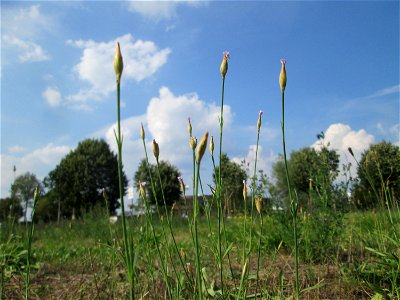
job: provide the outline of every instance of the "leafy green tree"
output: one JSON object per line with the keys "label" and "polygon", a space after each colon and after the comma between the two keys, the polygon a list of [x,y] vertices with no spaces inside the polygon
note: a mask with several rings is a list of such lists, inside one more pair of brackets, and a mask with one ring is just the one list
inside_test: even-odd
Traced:
{"label": "leafy green tree", "polygon": [[[339,172],[339,156],[336,152],[325,147],[318,151],[313,148],[308,147],[292,152],[288,161],[288,169],[291,181],[292,187],[296,192],[302,206],[308,206],[315,203],[310,202],[311,198],[310,191],[317,192],[320,199],[324,199],[327,205],[331,205],[334,203],[328,203],[329,199],[332,199],[333,183]],[[273,167],[273,175],[276,180],[275,186],[276,188],[275,194],[283,197],[285,203],[288,203],[287,200],[288,191],[284,164],[282,160],[278,160]]]}
{"label": "leafy green tree", "polygon": [[38,201],[35,212],[35,219],[39,221],[48,222],[57,220],[58,214],[58,203],[57,199],[53,190],[52,190],[40,197],[40,201]]}
{"label": "leafy green tree", "polygon": [[[134,176],[134,180],[136,188],[139,192],[139,182],[145,182],[145,188],[147,196],[148,201],[153,204],[157,202],[160,206],[164,204],[162,195],[162,191],[157,170],[157,166],[150,163],[148,169],[146,159],[142,159]],[[181,193],[178,177],[181,175],[177,168],[172,165],[168,162],[164,161],[159,161],[159,170],[162,183],[165,199],[167,206],[171,206],[175,202],[179,202]],[[151,184],[150,173],[155,187],[155,196],[152,190]]]}
{"label": "leafy green tree", "polygon": [[389,203],[399,203],[400,195],[400,152],[399,147],[389,142],[383,141],[383,142],[372,145],[361,156],[358,166],[357,173],[359,181],[354,187],[353,192],[353,196],[356,206],[363,208],[368,208],[375,207],[378,205],[385,205],[386,201]]}
{"label": "leafy green tree", "polygon": [[[243,182],[247,177],[246,171],[238,164],[230,160],[227,154],[223,152],[220,163],[221,165],[222,195],[225,211],[228,213],[232,211],[234,212],[238,209],[242,210],[243,204]],[[213,173],[214,184],[217,177],[218,179],[219,166],[217,166]]]}
{"label": "leafy green tree", "polygon": [[28,172],[24,174],[17,177],[11,187],[11,198],[16,199],[22,203],[24,211],[24,223],[27,219],[27,215],[28,207],[33,199],[35,189],[37,187],[41,188],[41,183],[34,174]]}
{"label": "leafy green tree", "polygon": [[14,218],[15,219],[20,217],[23,213],[23,209],[21,205],[17,199],[9,197],[8,197],[4,199],[0,199],[0,221],[4,221],[10,218]]}
{"label": "leafy green tree", "polygon": [[[115,212],[115,209],[119,207],[118,201],[119,197],[118,166],[117,156],[110,150],[109,146],[104,140],[86,139],[78,144],[78,147],[65,156],[52,172],[51,171],[45,180],[45,184],[53,194],[52,195],[53,199],[58,199],[61,203],[60,207],[62,216],[70,217],[74,212],[79,215],[82,209],[87,211],[97,205],[105,206],[105,201],[102,195],[103,190],[107,193],[108,201],[108,206],[111,213]],[[124,192],[126,191],[128,180],[123,172],[123,182]]]}

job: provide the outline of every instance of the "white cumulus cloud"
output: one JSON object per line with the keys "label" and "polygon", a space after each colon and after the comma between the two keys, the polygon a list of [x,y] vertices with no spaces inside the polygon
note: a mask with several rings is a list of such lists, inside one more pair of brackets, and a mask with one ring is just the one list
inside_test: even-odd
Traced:
{"label": "white cumulus cloud", "polygon": [[[161,87],[157,97],[152,98],[148,106],[146,114],[141,116],[133,116],[122,121],[121,128],[124,137],[123,144],[123,161],[124,167],[129,179],[132,179],[139,163],[141,159],[145,157],[142,141],[140,137],[140,125],[142,122],[145,128],[147,145],[150,159],[154,164],[151,141],[155,138],[158,143],[160,148],[160,160],[167,160],[179,168],[187,182],[190,183],[192,174],[191,168],[192,162],[192,153],[189,146],[189,138],[187,130],[188,117],[191,118],[193,129],[193,135],[200,139],[203,134],[208,130],[210,135],[218,136],[219,130],[219,124],[218,119],[220,111],[220,107],[213,103],[208,103],[200,99],[198,95],[194,93],[179,95],[175,95],[166,87]],[[114,134],[117,125],[113,125],[101,130],[93,135],[106,139],[115,153],[117,149]],[[227,130],[231,126],[233,115],[229,106],[224,106],[224,126]],[[209,155],[205,155],[203,175],[210,177],[212,169],[209,161]]]}
{"label": "white cumulus cloud", "polygon": [[41,180],[52,170],[67,153],[71,150],[69,146],[64,145],[60,146],[51,143],[43,147],[27,153],[22,156],[0,154],[1,184],[1,198],[9,196],[10,187],[14,179],[14,166],[16,166],[16,174],[17,176],[27,172],[33,173]]}
{"label": "white cumulus cloud", "polygon": [[72,45],[83,50],[80,61],[73,69],[78,78],[90,86],[82,89],[78,92],[66,97],[70,102],[70,106],[81,105],[89,100],[100,100],[111,92],[115,90],[115,75],[113,65],[116,43],[120,42],[124,65],[124,69],[122,78],[122,82],[129,80],[134,80],[139,82],[146,78],[150,77],[160,69],[166,62],[171,51],[169,48],[159,49],[155,43],[151,41],[135,40],[131,34],[127,34],[107,42],[98,42],[91,40],[87,40],[67,41],[67,44]]}
{"label": "white cumulus cloud", "polygon": [[48,105],[52,107],[56,107],[60,106],[62,99],[61,93],[59,92],[58,88],[54,87],[47,87],[45,91],[42,94],[43,97],[46,101]]}
{"label": "white cumulus cloud", "polygon": [[[259,146],[258,150],[257,159],[257,170],[263,170],[266,175],[271,176],[272,172],[272,166],[277,160],[279,156],[272,151],[273,150],[269,150],[265,154],[262,146]],[[240,165],[244,160],[246,164],[246,168],[248,168],[248,176],[253,176],[254,172],[256,153],[257,148],[256,145],[250,145],[247,153],[245,157],[233,157],[231,160]]]}
{"label": "white cumulus cloud", "polygon": [[[188,142],[188,134],[187,129],[188,119],[190,116],[193,129],[193,135],[200,139],[203,134],[208,130],[210,135],[216,136],[219,131],[219,121],[220,107],[213,103],[210,104],[202,101],[196,93],[176,96],[166,87],[162,87],[159,92],[159,97],[152,98],[147,109],[147,115],[148,127],[151,134],[157,141],[172,162],[179,162],[182,158],[182,154],[186,153]],[[233,117],[230,106],[224,106],[224,126],[229,127]]]}
{"label": "white cumulus cloud", "polygon": [[[352,164],[351,173],[352,177],[356,175],[356,164],[349,152],[347,148],[351,147],[356,159],[359,160],[363,152],[368,149],[371,144],[374,143],[374,136],[368,133],[363,129],[356,131],[354,130],[348,125],[340,123],[336,123],[329,126],[325,132],[324,145],[328,146],[329,143],[329,148],[337,151],[340,156],[340,165],[350,163]],[[312,147],[318,150],[321,149],[322,145],[320,141],[316,141],[311,147]]]}

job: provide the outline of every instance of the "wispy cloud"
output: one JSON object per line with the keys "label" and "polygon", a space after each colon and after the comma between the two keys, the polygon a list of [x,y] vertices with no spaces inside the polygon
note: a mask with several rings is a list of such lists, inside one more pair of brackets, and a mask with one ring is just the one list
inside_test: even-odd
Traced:
{"label": "wispy cloud", "polygon": [[26,41],[14,36],[4,35],[2,37],[2,41],[6,47],[14,48],[18,54],[18,58],[20,62],[24,63],[25,62],[36,62],[48,60],[50,59],[50,57],[41,46],[31,41]]}
{"label": "wispy cloud", "polygon": [[382,97],[388,95],[395,94],[399,94],[400,92],[400,85],[397,85],[389,87],[376,91],[370,95],[362,98],[367,99],[373,98],[380,97]]}
{"label": "wispy cloud", "polygon": [[155,74],[167,61],[171,51],[169,48],[159,49],[155,43],[151,41],[135,40],[131,34],[127,34],[107,42],[98,42],[91,40],[79,40],[75,41],[69,40],[67,44],[78,48],[83,49],[81,58],[79,63],[74,66],[73,71],[82,82],[88,85],[88,87],[80,89],[77,93],[66,96],[67,106],[73,108],[86,107],[90,106],[88,102],[98,101],[102,99],[115,89],[115,75],[113,69],[113,60],[115,52],[115,46],[118,41],[121,46],[124,63],[124,73],[122,84],[127,80],[133,80],[139,82]]}
{"label": "wispy cloud", "polygon": [[2,34],[1,38],[2,42],[2,48],[6,50],[6,54],[11,57],[17,57],[21,63],[42,61],[50,59],[50,56],[44,48],[40,45],[38,41],[44,32],[49,32],[54,26],[54,20],[50,17],[42,13],[39,5],[34,5],[27,7],[9,7],[3,8],[2,17]]}
{"label": "wispy cloud", "polygon": [[16,145],[8,148],[8,152],[12,154],[22,153],[26,151],[27,150],[23,147],[19,145]]}
{"label": "wispy cloud", "polygon": [[158,21],[162,19],[166,19],[168,20],[174,18],[177,14],[177,8],[184,5],[188,6],[197,7],[208,4],[208,1],[191,1],[132,1],[128,2],[128,10],[139,14],[147,18],[152,19]]}
{"label": "wispy cloud", "polygon": [[380,119],[384,118],[388,116],[393,116],[393,112],[399,111],[399,101],[400,85],[397,85],[388,87],[375,91],[368,95],[350,99],[343,101],[343,105],[335,106],[331,107],[329,113],[337,118],[341,118],[348,116],[353,117],[357,115],[362,116],[372,114]]}

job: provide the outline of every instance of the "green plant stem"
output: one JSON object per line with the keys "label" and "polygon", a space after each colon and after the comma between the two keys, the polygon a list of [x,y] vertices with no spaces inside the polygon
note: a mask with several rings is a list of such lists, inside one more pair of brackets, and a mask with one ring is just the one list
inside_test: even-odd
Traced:
{"label": "green plant stem", "polygon": [[117,135],[116,137],[118,149],[118,167],[119,187],[120,199],[121,203],[122,225],[124,243],[125,253],[125,258],[127,266],[128,275],[130,286],[130,299],[133,300],[134,298],[134,275],[132,267],[132,262],[133,264],[132,258],[131,247],[129,246],[127,232],[126,222],[125,218],[124,197],[123,179],[122,172],[122,145],[123,141],[121,136],[120,115],[120,82],[121,81],[117,80]]}
{"label": "green plant stem", "polygon": [[285,168],[288,190],[290,202],[290,207],[293,223],[293,232],[295,244],[295,262],[296,284],[296,299],[299,299],[300,293],[299,283],[298,262],[298,248],[297,225],[297,210],[298,206],[297,201],[295,203],[292,193],[290,176],[289,176],[287,160],[286,152],[285,137],[285,125],[284,102],[284,91],[282,91],[282,125],[281,123],[282,130],[282,136],[283,152]]}
{"label": "green plant stem", "polygon": [[249,261],[250,259],[250,255],[252,247],[252,234],[254,223],[254,209],[255,195],[256,183],[257,175],[256,177],[257,167],[258,155],[259,143],[260,133],[260,129],[258,129],[256,147],[256,152],[255,156],[254,169],[252,183],[252,199],[250,217],[250,239],[249,244],[250,242],[248,254]]}
{"label": "green plant stem", "polygon": [[32,244],[34,229],[34,221],[36,206],[38,199],[38,191],[36,190],[34,198],[34,203],[31,215],[31,222],[29,228],[28,235],[27,256],[27,268],[25,280],[26,281],[25,288],[25,299],[28,300],[29,298],[30,281],[31,261],[31,254]]}
{"label": "green plant stem", "polygon": [[[192,286],[192,282],[184,263],[176,242],[175,236],[172,228],[171,221],[168,214],[165,196],[163,187],[162,180],[159,167],[159,162],[157,158],[156,160],[158,177],[162,193],[162,196],[164,205],[164,209],[167,220],[167,222],[176,252],[179,258],[181,265],[190,284]],[[179,280],[178,281],[178,285],[180,285]],[[175,267],[173,263],[174,269],[175,271]],[[176,272],[177,277],[178,279],[178,275]]]}
{"label": "green plant stem", "polygon": [[[258,154],[259,144],[260,132],[260,128],[258,128],[256,147],[256,152],[254,165],[254,169],[252,181],[252,185],[251,190],[252,188],[251,203],[250,219],[249,238],[249,248],[247,254],[247,258],[249,262],[249,267],[251,264],[251,259],[252,241],[253,237],[252,236],[254,224],[254,204],[255,200],[256,176],[257,168]],[[243,281],[246,281],[248,272],[244,275]],[[245,282],[241,283],[241,287],[245,287],[244,283]],[[244,258],[244,260],[243,265],[246,260],[246,258]],[[245,202],[245,206],[247,209],[247,205]],[[245,218],[246,218],[246,214],[245,213]],[[240,287],[240,291],[241,293],[241,289]],[[246,223],[246,219],[245,220]]]}
{"label": "green plant stem", "polygon": [[201,274],[200,255],[198,237],[198,227],[197,229],[198,223],[199,205],[198,196],[197,198],[198,192],[199,180],[200,174],[199,176],[200,164],[199,162],[197,165],[195,183],[195,192],[193,196],[193,219],[194,227],[195,245],[196,267],[196,282],[198,289],[198,299],[202,300],[202,276]]}
{"label": "green plant stem", "polygon": [[145,204],[146,214],[152,233],[153,239],[156,246],[157,252],[159,256],[161,264],[162,272],[164,279],[165,282],[167,286],[167,291],[169,295],[170,299],[172,299],[172,293],[168,278],[166,267],[166,261],[164,261],[159,245],[153,224],[151,219],[150,212],[147,201],[146,195],[145,194],[141,196]]}
{"label": "green plant stem", "polygon": [[[260,287],[259,280],[259,269],[260,265],[261,247],[261,240],[263,233],[263,218],[262,213],[259,214],[260,218],[260,233],[258,247],[257,267],[257,271],[256,275],[257,279],[256,293],[257,295],[257,291]],[[262,299],[262,294],[261,297]]]}
{"label": "green plant stem", "polygon": [[247,231],[246,231],[247,213],[247,203],[246,203],[247,198],[245,199],[244,200],[244,214],[243,231],[243,242],[242,259],[242,269],[244,265],[246,260],[246,250],[247,242],[246,235]]}
{"label": "green plant stem", "polygon": [[[173,260],[169,247],[169,241],[168,241],[164,226],[164,222],[160,212],[160,209],[158,203],[157,195],[155,190],[155,186],[152,174],[151,173],[146,144],[144,138],[143,140],[143,144],[145,152],[146,162],[150,180],[153,195],[154,195],[157,213],[159,220],[160,218],[161,226],[161,232],[166,244],[166,253],[171,262],[171,264],[173,264]],[[170,292],[171,289],[169,281],[166,282],[167,286],[167,288]],[[162,260],[161,255],[160,258]],[[166,259],[165,262],[167,261]]]}
{"label": "green plant stem", "polygon": [[224,123],[223,119],[224,99],[224,95],[225,77],[223,77],[222,82],[221,106],[220,117],[220,130],[219,153],[219,169],[217,186],[218,198],[217,196],[218,202],[218,244],[219,248],[220,266],[220,276],[222,296],[224,293],[223,267],[222,244],[221,220],[223,218],[222,203],[222,171],[221,173],[222,165],[222,152],[223,130],[223,123]]}

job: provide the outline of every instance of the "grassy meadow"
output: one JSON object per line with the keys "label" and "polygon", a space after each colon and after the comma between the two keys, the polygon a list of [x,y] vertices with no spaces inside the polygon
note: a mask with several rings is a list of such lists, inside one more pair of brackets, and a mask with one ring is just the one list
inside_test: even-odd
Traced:
{"label": "grassy meadow", "polygon": [[[99,209],[75,221],[64,221],[59,224],[37,224],[32,246],[31,299],[127,299],[127,282],[123,264],[119,258],[119,241],[122,234],[120,221],[110,225],[106,212]],[[395,228],[390,227],[388,212],[351,212],[344,215],[339,235],[329,245],[318,227],[310,227],[307,218],[301,218],[299,231],[306,230],[311,240],[300,239],[300,286],[302,290],[312,287],[301,294],[301,299],[371,299],[380,288],[390,288],[390,266],[384,264],[380,255],[366,249],[386,249],[386,253],[400,254],[398,249],[389,239],[395,229],[400,233],[400,212],[392,212],[393,221],[397,224]],[[293,263],[293,241],[291,233],[291,220],[285,212],[265,212],[263,233],[261,241],[260,286],[263,291],[263,299],[287,299],[294,296],[295,275]],[[138,299],[166,299],[166,288],[159,267],[156,248],[152,240],[149,227],[144,217],[127,218],[128,225],[134,233],[137,259],[135,266],[137,272],[135,291]],[[4,271],[2,289],[2,299],[24,299],[24,285],[23,274],[26,256],[25,245],[26,235],[25,226],[21,225],[1,224],[1,263]],[[206,218],[202,216],[199,221],[199,238],[204,270],[207,277],[205,282],[209,298],[219,298],[213,295],[219,289],[220,285]],[[227,241],[233,244],[230,254],[234,277],[227,282],[230,291],[234,291],[234,285],[239,283],[242,270],[241,261],[241,244],[250,237],[242,235],[243,215],[226,219]],[[185,262],[189,268],[195,264],[195,256],[191,247],[191,238],[187,230],[187,220],[174,215],[172,222],[178,246],[186,251]],[[256,281],[256,248],[251,253],[251,261],[249,269],[248,297],[255,293]],[[253,233],[254,245],[258,243],[260,227],[256,226]],[[180,299],[191,299],[190,294],[183,288]],[[161,233],[161,223],[155,219],[154,224],[157,231]],[[184,274],[180,270],[182,285],[186,285]],[[161,252],[166,254],[166,244],[161,243]],[[167,275],[176,277],[170,268]],[[174,255],[175,264],[178,264],[178,257]],[[213,218],[212,222],[216,223],[217,219]]]}

